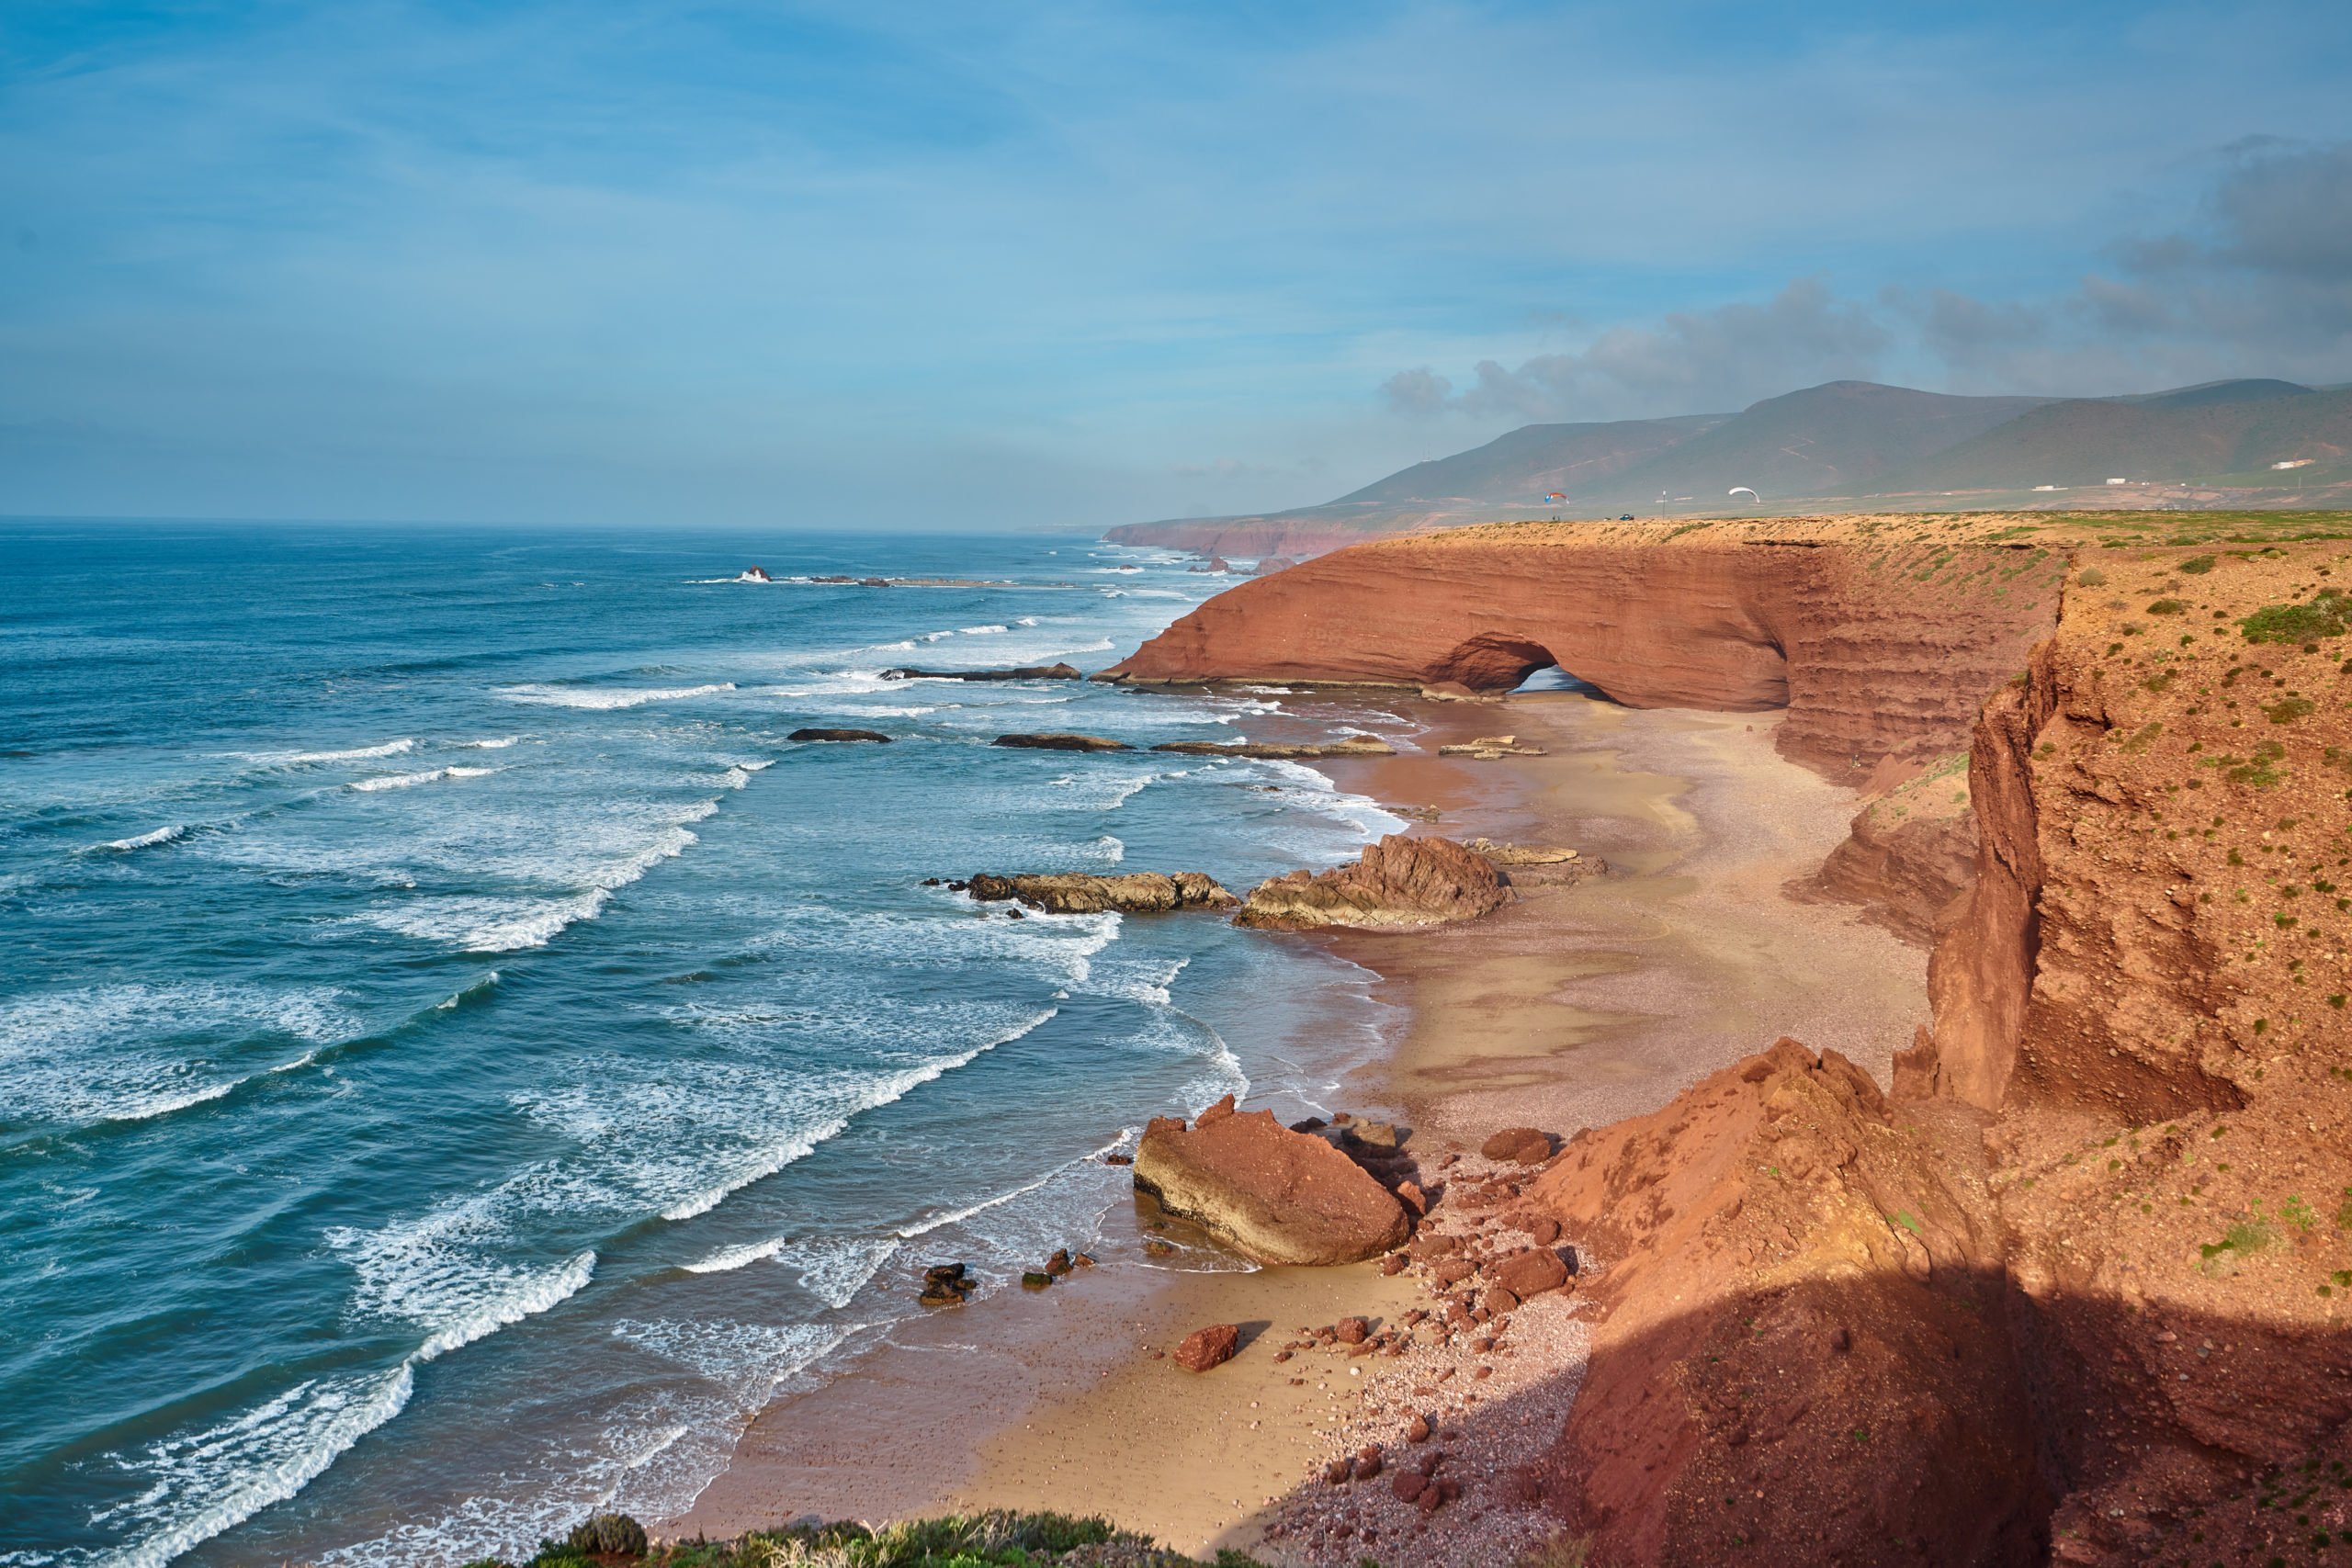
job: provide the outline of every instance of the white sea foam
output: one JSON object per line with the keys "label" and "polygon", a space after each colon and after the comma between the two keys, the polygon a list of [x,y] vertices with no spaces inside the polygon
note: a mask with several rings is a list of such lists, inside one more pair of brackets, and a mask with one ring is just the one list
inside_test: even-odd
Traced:
{"label": "white sea foam", "polygon": [[136,1540],[104,1559],[110,1568],[160,1568],[207,1540],[300,1492],[367,1434],[400,1415],[413,1393],[413,1365],[405,1361],[390,1371],[353,1373],[305,1380],[273,1398],[216,1425],[163,1439],[122,1461],[132,1475],[149,1483],[137,1497],[92,1516],[92,1524],[121,1527]]}
{"label": "white sea foam", "polygon": [[185,824],[175,824],[144,833],[92,846],[93,851],[126,852],[173,842],[185,836],[188,829]]}
{"label": "white sea foam", "polygon": [[445,766],[440,768],[405,774],[378,776],[353,782],[349,787],[359,792],[376,792],[409,788],[437,782],[486,776],[501,770],[494,768],[480,767]]}
{"label": "white sea foam", "polygon": [[778,1261],[797,1269],[797,1283],[833,1309],[844,1308],[899,1249],[901,1241],[895,1237],[857,1237],[822,1236],[805,1238],[779,1250]]}
{"label": "white sea foam", "polygon": [[[463,952],[499,953],[542,946],[573,923],[597,919],[616,889],[634,883],[654,865],[680,854],[698,838],[683,825],[672,825],[635,853],[592,872],[588,887],[562,895],[449,895],[409,900],[357,917],[362,922],[401,934],[447,944]],[[684,820],[700,820],[717,809],[717,802],[706,800],[679,813]]]}
{"label": "white sea foam", "polygon": [[515,1264],[503,1256],[511,1194],[544,1176],[547,1167],[535,1167],[494,1189],[439,1204],[421,1217],[372,1229],[333,1226],[322,1236],[328,1246],[345,1256],[356,1276],[350,1310],[360,1316],[409,1323],[424,1332],[416,1354],[423,1360],[435,1358],[558,1304],[585,1286],[593,1276],[596,1254],[585,1248],[556,1262],[535,1268]]}
{"label": "white sea foam", "polygon": [[513,747],[523,738],[519,736],[502,737],[456,742],[455,746],[460,749],[500,750]]}
{"label": "white sea foam", "polygon": [[1019,617],[1015,624],[1026,627],[1032,627],[1041,624],[1041,616],[1028,616]]}
{"label": "white sea foam", "polygon": [[761,759],[733,764],[721,778],[727,787],[739,790],[746,787],[753,774],[773,766],[773,759]]}
{"label": "white sea foam", "polygon": [[88,1122],[148,1119],[215,1100],[271,1065],[245,1060],[261,1038],[292,1036],[314,1045],[356,1036],[363,1027],[358,1018],[339,1004],[340,992],[330,987],[290,989],[237,984],[194,982],[164,986],[126,984],[26,995],[0,1001],[0,1121]]}
{"label": "white sea foam", "polygon": [[588,710],[612,710],[631,708],[650,703],[692,699],[736,691],[735,682],[727,682],[673,688],[607,688],[563,686],[537,683],[498,689],[494,694],[510,701]]}
{"label": "white sea foam", "polygon": [[838,1135],[857,1114],[897,1101],[912,1089],[967,1065],[989,1050],[1025,1035],[1057,1014],[1049,1008],[1011,1030],[964,1051],[836,1089],[830,1110],[805,1130],[775,1138],[736,1157],[720,1179],[677,1200],[661,1212],[663,1218],[673,1221],[687,1220],[714,1208],[732,1192],[772,1175]]}
{"label": "white sea foam", "polygon": [[[852,1331],[839,1326],[807,1324],[769,1325],[695,1319],[688,1322],[624,1319],[613,1324],[613,1337],[687,1368],[705,1380],[728,1390],[741,1410],[756,1409],[779,1384],[842,1343]],[[653,1456],[640,1450],[638,1465]]]}
{"label": "white sea foam", "polygon": [[413,739],[402,738],[370,746],[345,750],[254,755],[254,760],[277,761],[293,763],[313,763],[369,760],[407,753],[415,746]]}
{"label": "white sea foam", "polygon": [[958,628],[960,635],[974,636],[1005,633],[1009,628],[1003,624],[989,624]]}
{"label": "white sea foam", "polygon": [[687,1271],[699,1274],[733,1271],[755,1262],[775,1257],[786,1247],[786,1237],[777,1236],[762,1241],[720,1248],[703,1258],[682,1266]]}

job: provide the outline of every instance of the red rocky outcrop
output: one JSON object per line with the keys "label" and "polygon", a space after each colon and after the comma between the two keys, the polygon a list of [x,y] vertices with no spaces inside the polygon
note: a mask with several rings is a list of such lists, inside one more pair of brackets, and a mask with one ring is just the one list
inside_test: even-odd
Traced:
{"label": "red rocky outcrop", "polygon": [[1151,1121],[1136,1152],[1136,1188],[1155,1197],[1167,1213],[1199,1223],[1221,1243],[1260,1263],[1317,1266],[1349,1263],[1373,1258],[1402,1243],[1410,1232],[1408,1215],[1396,1198],[1329,1140],[1283,1128],[1271,1111],[1236,1112],[1229,1096],[1203,1113],[1191,1128],[1173,1117]]}
{"label": "red rocky outcrop", "polygon": [[1484,916],[1512,897],[1493,862],[1449,840],[1388,835],[1366,849],[1358,862],[1314,875],[1302,870],[1267,880],[1251,890],[1234,921],[1248,927],[1296,930],[1339,927],[1370,930],[1418,928]]}

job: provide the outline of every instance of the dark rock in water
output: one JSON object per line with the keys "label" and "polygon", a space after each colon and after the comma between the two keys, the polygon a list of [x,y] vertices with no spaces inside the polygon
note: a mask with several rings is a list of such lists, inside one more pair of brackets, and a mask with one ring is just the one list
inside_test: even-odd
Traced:
{"label": "dark rock in water", "polygon": [[975,900],[986,902],[1017,901],[1042,911],[1058,914],[1115,912],[1141,914],[1188,908],[1224,908],[1238,903],[1234,896],[1204,874],[1188,872],[1176,874],[1133,873],[1114,876],[1077,874],[975,874],[966,886]]}
{"label": "dark rock in water", "polygon": [[791,732],[786,739],[791,741],[807,742],[861,742],[891,743],[893,737],[879,732],[858,728],[804,728]]}
{"label": "dark rock in water", "polygon": [[965,1263],[929,1266],[924,1271],[922,1290],[919,1296],[919,1303],[927,1306],[961,1305],[975,1288],[975,1282],[968,1278]]}
{"label": "dark rock in water", "polygon": [[1115,1166],[1133,1166],[1133,1156],[1125,1154],[1115,1153],[1104,1156],[1104,1164]]}
{"label": "dark rock in water", "polygon": [[1195,1331],[1182,1341],[1172,1356],[1178,1364],[1193,1372],[1204,1372],[1231,1359],[1238,1347],[1238,1327],[1234,1324],[1210,1325]]}
{"label": "dark rock in water", "polygon": [[967,890],[969,886],[968,882],[958,880],[951,880],[944,885],[947,890],[953,892],[963,892]]}
{"label": "dark rock in water", "polygon": [[1190,1130],[1175,1118],[1153,1118],[1138,1146],[1134,1179],[1171,1214],[1198,1221],[1221,1242],[1257,1262],[1273,1265],[1321,1266],[1353,1262],[1376,1256],[1406,1242],[1411,1225],[1397,1200],[1324,1137],[1287,1131],[1267,1111],[1238,1113],[1228,1099],[1204,1111]]}
{"label": "dark rock in water", "polygon": [[1300,930],[1336,926],[1369,930],[1412,929],[1484,916],[1513,897],[1493,863],[1449,840],[1390,835],[1366,848],[1358,863],[1315,874],[1301,870],[1269,879],[1251,890],[1235,923],[1251,927]]}
{"label": "dark rock in water", "polygon": [[746,568],[744,571],[738,576],[737,581],[771,582],[775,580],[763,567],[754,564]]}
{"label": "dark rock in water", "polygon": [[1033,734],[1009,734],[997,737],[991,744],[999,747],[1087,752],[1122,751],[1131,750],[1125,743],[1101,737],[1068,732],[1047,732]]}
{"label": "dark rock in water", "polygon": [[1394,749],[1388,743],[1373,737],[1356,737],[1338,742],[1323,743],[1229,742],[1186,740],[1165,742],[1152,747],[1153,751],[1187,755],[1227,756],[1266,759],[1334,758],[1394,755]]}
{"label": "dark rock in water", "polygon": [[887,680],[951,680],[971,682],[999,682],[1023,680],[1057,679],[1077,680],[1083,678],[1081,671],[1065,661],[1051,665],[983,670],[939,670],[908,667],[899,667],[883,670],[881,677]]}
{"label": "dark rock in water", "polygon": [[1057,1249],[1045,1265],[1045,1272],[1055,1277],[1066,1275],[1071,1271],[1074,1266],[1070,1254],[1067,1249]]}
{"label": "dark rock in water", "polygon": [[1045,1271],[1030,1270],[1023,1273],[1021,1280],[1022,1288],[1030,1291],[1042,1291],[1051,1286],[1056,1276]]}
{"label": "dark rock in water", "polygon": [[1172,1244],[1154,1238],[1147,1238],[1143,1244],[1143,1248],[1147,1256],[1159,1258],[1173,1256],[1178,1250]]}
{"label": "dark rock in water", "polygon": [[576,1552],[642,1557],[650,1548],[647,1534],[641,1525],[628,1515],[617,1513],[605,1513],[594,1516],[571,1530],[566,1543]]}
{"label": "dark rock in water", "polygon": [[942,886],[942,879],[935,877],[924,878],[921,885],[924,886]]}

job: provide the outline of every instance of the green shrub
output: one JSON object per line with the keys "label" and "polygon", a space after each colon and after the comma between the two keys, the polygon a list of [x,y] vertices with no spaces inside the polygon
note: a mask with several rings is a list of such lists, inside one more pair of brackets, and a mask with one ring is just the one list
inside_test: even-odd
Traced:
{"label": "green shrub", "polygon": [[2204,575],[2213,570],[2217,563],[2217,558],[2210,553],[2187,559],[2178,564],[2177,570],[2183,573],[2192,575]]}
{"label": "green shrub", "polygon": [[2352,618],[2352,595],[2333,587],[2318,591],[2306,602],[2267,605],[2241,619],[2239,624],[2247,641],[2305,644],[2321,637],[2343,635]]}
{"label": "green shrub", "polygon": [[2148,614],[2165,615],[2179,615],[2185,613],[2187,607],[2186,603],[2177,598],[2165,597],[2152,601],[2147,607]]}

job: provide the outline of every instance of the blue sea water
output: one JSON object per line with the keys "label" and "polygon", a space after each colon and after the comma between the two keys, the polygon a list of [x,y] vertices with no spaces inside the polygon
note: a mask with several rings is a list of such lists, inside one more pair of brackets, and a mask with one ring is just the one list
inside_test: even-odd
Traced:
{"label": "blue sea water", "polygon": [[[0,1564],[452,1562],[528,1545],[599,1506],[673,1515],[720,1469],[742,1420],[795,1380],[843,1375],[908,1313],[922,1262],[965,1258],[994,1290],[1059,1245],[1083,1245],[1124,1200],[1123,1173],[1098,1159],[1147,1119],[1238,1090],[1307,1108],[1381,1026],[1361,973],[1302,946],[1198,917],[1007,919],[922,881],[983,870],[1205,869],[1230,884],[1343,858],[1394,820],[1297,763],[994,749],[1003,730],[1077,728],[1140,742],[1394,724],[1373,708],[1285,710],[1283,692],[1174,695],[1069,682],[885,682],[885,666],[1108,665],[1216,586],[1164,554],[1063,539],[10,523],[0,530]],[[997,586],[867,588],[787,581],[831,573],[988,578]],[[889,747],[791,744],[804,724],[870,726],[898,738]],[[754,560],[786,581],[734,581]]]}

